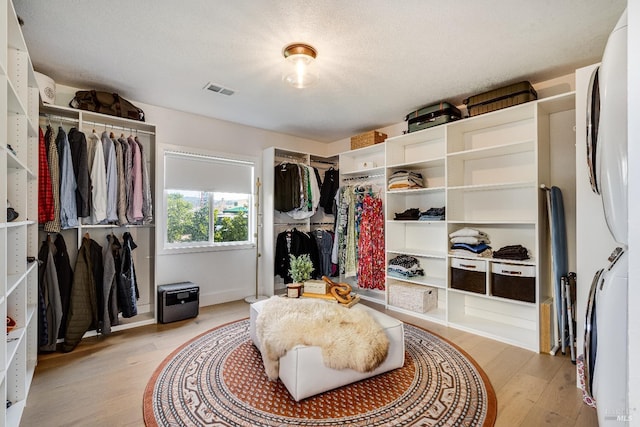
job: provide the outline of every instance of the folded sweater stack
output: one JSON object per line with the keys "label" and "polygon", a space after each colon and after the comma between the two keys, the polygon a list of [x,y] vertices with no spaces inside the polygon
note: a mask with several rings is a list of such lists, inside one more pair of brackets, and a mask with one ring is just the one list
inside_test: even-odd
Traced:
{"label": "folded sweater stack", "polygon": [[426,211],[420,212],[419,219],[421,221],[441,221],[445,219],[445,207],[440,208],[430,208]]}
{"label": "folded sweater stack", "polygon": [[420,268],[419,261],[414,257],[407,255],[400,255],[388,261],[390,262],[387,269],[388,275],[402,278],[410,278],[418,276],[424,276],[424,270]]}
{"label": "folded sweater stack", "polygon": [[509,245],[501,248],[497,251],[495,251],[493,255],[495,258],[499,258],[513,260],[525,260],[530,258],[527,249],[521,245]]}
{"label": "folded sweater stack", "polygon": [[487,246],[490,242],[489,236],[484,232],[474,229],[465,227],[450,234],[451,247],[450,254],[470,257],[491,257],[493,253],[490,246]]}
{"label": "folded sweater stack", "polygon": [[388,186],[388,190],[399,190],[404,189],[423,188],[423,179],[421,174],[413,171],[399,170],[394,172],[389,179]]}

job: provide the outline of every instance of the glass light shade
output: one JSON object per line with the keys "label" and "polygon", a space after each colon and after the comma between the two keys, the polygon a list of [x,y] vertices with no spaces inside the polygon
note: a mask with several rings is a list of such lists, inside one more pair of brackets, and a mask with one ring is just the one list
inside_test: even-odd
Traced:
{"label": "glass light shade", "polygon": [[305,88],[315,83],[318,79],[318,74],[315,68],[314,60],[316,53],[314,49],[307,45],[298,44],[289,46],[284,49],[284,55],[286,59],[282,77],[284,81],[297,88]]}

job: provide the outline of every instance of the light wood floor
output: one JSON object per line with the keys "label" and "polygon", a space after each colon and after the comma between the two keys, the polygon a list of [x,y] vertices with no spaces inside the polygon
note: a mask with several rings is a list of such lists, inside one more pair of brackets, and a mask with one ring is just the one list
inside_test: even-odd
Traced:
{"label": "light wood floor", "polygon": [[[143,426],[142,409],[143,391],[153,371],[174,349],[189,339],[216,326],[248,317],[249,307],[243,300],[219,305],[201,308],[198,318],[165,325],[151,325],[114,333],[106,338],[87,338],[72,352],[67,354],[57,353],[40,356],[20,426]],[[598,426],[595,411],[582,403],[580,391],[575,387],[575,367],[567,357],[536,354],[532,352],[393,312],[388,314],[430,330],[454,342],[474,358],[486,372],[497,394],[498,406],[497,426]]]}

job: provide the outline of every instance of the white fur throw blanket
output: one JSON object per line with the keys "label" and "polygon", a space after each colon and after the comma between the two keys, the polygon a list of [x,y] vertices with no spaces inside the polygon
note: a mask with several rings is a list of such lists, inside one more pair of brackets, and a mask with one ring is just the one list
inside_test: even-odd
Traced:
{"label": "white fur throw blanket", "polygon": [[296,299],[274,296],[265,302],[256,319],[256,330],[266,374],[270,380],[277,380],[279,373],[279,358],[296,345],[317,346],[321,348],[324,363],[327,367],[338,370],[348,368],[361,372],[370,372],[380,365],[387,357],[389,342],[385,332],[375,320],[364,310],[357,306],[347,308],[337,304],[315,299]]}

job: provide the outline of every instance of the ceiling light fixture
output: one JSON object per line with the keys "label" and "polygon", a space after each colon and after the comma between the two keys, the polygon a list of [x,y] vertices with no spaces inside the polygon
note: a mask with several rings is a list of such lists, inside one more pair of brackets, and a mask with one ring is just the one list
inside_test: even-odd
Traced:
{"label": "ceiling light fixture", "polygon": [[283,73],[283,80],[297,88],[305,88],[316,82],[318,78],[318,74],[314,66],[314,61],[317,55],[317,51],[312,46],[301,43],[295,43],[286,46],[283,50],[283,54],[286,60],[286,67]]}

